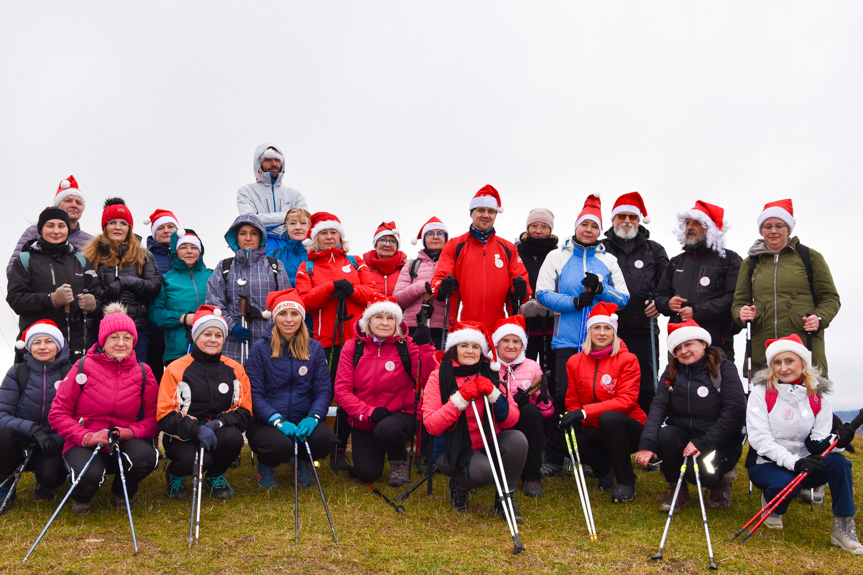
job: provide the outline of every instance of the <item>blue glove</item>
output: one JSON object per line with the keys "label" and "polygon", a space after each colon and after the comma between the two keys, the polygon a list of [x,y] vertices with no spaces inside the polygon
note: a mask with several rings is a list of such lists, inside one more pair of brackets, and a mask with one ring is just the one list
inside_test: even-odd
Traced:
{"label": "blue glove", "polygon": [[318,418],[312,416],[308,416],[301,420],[297,426],[296,433],[297,438],[305,440],[315,429],[319,422]]}
{"label": "blue glove", "polygon": [[208,428],[209,429],[214,432],[219,428],[219,425],[217,420],[211,420],[211,421],[204,423],[203,426]]}
{"label": "blue glove", "polygon": [[237,324],[232,328],[231,333],[232,337],[242,343],[247,343],[251,340],[252,336],[252,332],[247,328],[243,327],[241,324]]}
{"label": "blue glove", "polygon": [[492,407],[495,419],[497,422],[501,422],[505,421],[509,414],[510,407],[507,399],[502,393],[494,403]]}
{"label": "blue glove", "polygon": [[214,432],[210,428],[203,424],[198,430],[197,437],[203,447],[208,451],[212,451],[216,449],[218,444],[218,441]]}
{"label": "blue glove", "polygon": [[291,439],[295,439],[297,432],[297,426],[283,418],[280,414],[275,414],[270,418],[269,423],[284,434],[286,436]]}

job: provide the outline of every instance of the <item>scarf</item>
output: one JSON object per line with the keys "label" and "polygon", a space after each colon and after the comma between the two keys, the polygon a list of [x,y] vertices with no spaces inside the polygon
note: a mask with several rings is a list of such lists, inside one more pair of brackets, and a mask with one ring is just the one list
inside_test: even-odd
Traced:
{"label": "scarf", "polygon": [[487,231],[480,231],[472,225],[470,227],[470,235],[479,241],[485,246],[491,235],[495,233],[494,227]]}
{"label": "scarf", "polygon": [[372,250],[363,256],[370,268],[374,269],[383,274],[388,276],[398,271],[403,266],[407,256],[402,251],[397,251],[395,255],[389,258],[383,259],[378,258],[376,251]]}
{"label": "scarf", "polygon": [[596,361],[599,361],[604,358],[610,355],[613,350],[613,346],[609,345],[601,350],[594,350],[589,353],[589,356]]}

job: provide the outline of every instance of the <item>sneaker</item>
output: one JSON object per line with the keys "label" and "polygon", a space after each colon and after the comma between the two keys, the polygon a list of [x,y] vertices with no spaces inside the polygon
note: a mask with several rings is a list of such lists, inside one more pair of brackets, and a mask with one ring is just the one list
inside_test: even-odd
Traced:
{"label": "sneaker", "polygon": [[710,489],[710,495],[708,507],[715,509],[728,509],[731,504],[731,494],[732,482],[726,473],[719,486]]}
{"label": "sneaker", "polygon": [[233,494],[233,490],[228,483],[224,474],[214,477],[207,477],[206,482],[210,489],[210,497],[216,499],[226,500],[231,498]]}
{"label": "sneaker", "polygon": [[242,465],[242,460],[241,455],[238,455],[234,461],[230,463],[229,467],[232,468],[238,468]]}
{"label": "sneaker", "polygon": [[351,465],[347,458],[345,448],[336,448],[336,459],[335,468],[337,471],[342,470],[351,470]]}
{"label": "sneaker", "polygon": [[[674,514],[682,511],[688,507],[690,501],[688,489],[688,485],[685,481],[681,486],[676,502],[674,502]],[[673,502],[674,494],[677,484],[673,483],[668,485],[662,496],[660,510],[667,513],[671,509]]]}
{"label": "sneaker", "polygon": [[863,545],[860,544],[856,532],[855,522],[853,517],[833,517],[833,530],[831,536],[831,543],[855,555],[863,555]]}
{"label": "sneaker", "polygon": [[540,473],[543,478],[549,478],[562,473],[563,471],[563,466],[561,465],[549,462],[541,464]]}
{"label": "sneaker", "polygon": [[[506,518],[503,507],[504,503],[503,499],[496,495],[493,508],[493,512],[505,520]],[[523,523],[523,518],[518,507],[515,497],[515,491],[510,491],[510,496],[512,499],[513,509],[516,523]]]}
{"label": "sneaker", "polygon": [[298,460],[298,482],[302,487],[308,488],[313,486],[314,482],[312,471],[312,464],[303,460]]}
{"label": "sneaker", "polygon": [[630,503],[636,498],[636,490],[634,482],[633,484],[618,484],[612,495],[612,501],[615,503]]}
{"label": "sneaker", "polygon": [[258,477],[257,482],[258,486],[265,489],[270,489],[276,487],[277,482],[274,476],[274,468],[272,467],[266,466],[259,462],[258,461],[257,468]]}
{"label": "sneaker", "polygon": [[469,510],[469,490],[460,486],[457,478],[453,476],[449,478],[448,484],[450,492],[450,505],[452,509],[461,512],[465,512]]}
{"label": "sneaker", "polygon": [[87,515],[91,510],[91,506],[90,502],[79,502],[73,500],[71,507],[72,512],[79,516]]}
{"label": "sneaker", "polygon": [[800,491],[800,498],[801,502],[808,504],[812,503],[817,504],[823,504],[825,496],[825,486],[823,485],[813,489],[804,489]]}
{"label": "sneaker", "polygon": [[[769,515],[763,522],[766,527],[771,529],[782,530],[784,526],[783,523],[783,516],[779,514],[774,512]],[[761,499],[762,508],[766,507],[767,502],[762,492]]]}
{"label": "sneaker", "polygon": [[615,484],[615,479],[614,475],[613,470],[609,469],[609,470],[603,477],[599,478],[597,486],[600,490],[605,491],[611,490]]}
{"label": "sneaker", "polygon": [[400,461],[390,461],[391,471],[390,475],[388,479],[388,483],[390,486],[397,487],[401,486],[410,482],[408,467],[408,463],[405,459]]}
{"label": "sneaker", "polygon": [[37,502],[46,502],[53,501],[55,497],[55,493],[54,489],[49,488],[41,486],[39,483],[36,483],[33,493],[33,500]]}
{"label": "sneaker", "polygon": [[168,473],[166,466],[166,486],[167,496],[172,499],[181,500],[185,500],[187,496],[186,488],[185,484],[186,476],[176,476]]}
{"label": "sneaker", "polygon": [[529,480],[524,482],[524,495],[528,497],[541,497],[544,493],[543,489],[541,485],[541,480]]}

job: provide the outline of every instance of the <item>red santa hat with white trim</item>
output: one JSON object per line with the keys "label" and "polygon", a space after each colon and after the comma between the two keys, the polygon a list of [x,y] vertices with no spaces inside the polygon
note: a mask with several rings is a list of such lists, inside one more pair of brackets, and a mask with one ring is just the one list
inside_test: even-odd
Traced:
{"label": "red santa hat with white trim", "polygon": [[441,220],[434,216],[432,216],[421,228],[416,238],[411,240],[411,245],[416,245],[420,240],[424,241],[425,234],[430,231],[441,230],[448,234],[448,230]]}
{"label": "red santa hat with white trim", "polygon": [[305,318],[306,313],[303,301],[297,289],[290,289],[278,291],[270,292],[267,297],[267,309],[260,314],[266,319],[277,316],[282,311],[286,309],[292,309],[296,310]]}
{"label": "red santa hat with white trim", "polygon": [[689,340],[698,340],[706,342],[709,347],[712,343],[712,339],[708,331],[703,328],[691,319],[681,323],[668,323],[668,330],[667,348],[672,354],[676,347]]}
{"label": "red santa hat with white trim", "polygon": [[639,192],[635,191],[620,196],[615,202],[611,214],[612,219],[620,213],[632,213],[638,216],[639,220],[645,224],[650,223],[650,218],[648,217],[646,208],[642,198]]}
{"label": "red santa hat with white trim", "polygon": [[527,344],[526,323],[524,316],[520,315],[515,315],[499,320],[495,325],[491,334],[491,338],[495,349],[502,339],[510,334],[518,337],[522,344],[521,352],[518,357],[509,364],[500,359],[498,360],[505,365],[516,365],[521,363],[525,358]]}
{"label": "red santa hat with white trim", "polygon": [[486,185],[479,190],[478,190],[471,200],[469,206],[469,210],[471,211],[476,208],[481,207],[493,208],[498,213],[502,213],[503,210],[499,193],[492,185]]}
{"label": "red santa hat with white trim", "polygon": [[307,238],[303,241],[303,245],[307,247],[311,246],[317,234],[326,229],[334,229],[339,232],[342,241],[346,241],[344,229],[339,218],[332,214],[327,212],[317,212],[311,215],[311,226],[307,234]]}
{"label": "red santa hat with white trim", "polygon": [[400,249],[400,233],[396,226],[395,221],[389,222],[381,222],[381,223],[376,230],[373,240],[372,245],[375,246],[378,240],[388,235],[392,235],[396,238],[397,248]]}
{"label": "red santa hat with white trim", "polygon": [[56,323],[50,320],[39,320],[31,325],[22,333],[21,340],[15,342],[15,347],[20,350],[25,348],[29,351],[36,338],[44,336],[49,338],[56,344],[58,353],[65,347],[65,340],[61,332]]}
{"label": "red santa hat with white trim", "polygon": [[601,206],[600,195],[596,193],[588,196],[585,201],[582,209],[574,225],[576,229],[579,225],[579,224],[586,220],[594,221],[600,228],[602,227]]}
{"label": "red santa hat with white trim", "polygon": [[211,305],[203,305],[199,307],[194,316],[191,332],[193,342],[209,327],[217,327],[221,329],[225,337],[227,337],[228,331],[228,325],[222,314],[222,309]]}
{"label": "red santa hat with white trim", "polygon": [[85,198],[78,188],[78,184],[74,176],[70,175],[69,177],[61,181],[56,192],[53,205],[57,207],[64,198],[68,196],[73,195],[81,198],[83,204],[86,205]]}
{"label": "red santa hat with white trim", "polygon": [[725,257],[725,241],[724,236],[729,227],[724,218],[724,209],[718,206],[700,200],[689,210],[677,214],[679,227],[678,232],[678,238],[681,244],[685,244],[685,219],[697,220],[705,229],[707,247],[719,253],[721,257]]}
{"label": "red santa hat with white trim", "polygon": [[156,209],[149,217],[143,220],[143,224],[151,226],[151,235],[155,240],[155,231],[161,226],[168,223],[172,223],[178,230],[180,227],[179,223],[175,215],[171,211],[162,209]]}
{"label": "red santa hat with white trim", "polygon": [[795,333],[785,337],[776,339],[768,339],[766,342],[766,359],[767,365],[771,365],[774,357],[779,354],[785,352],[792,352],[799,356],[808,367],[812,367],[812,354],[803,343],[800,337]]}
{"label": "red santa hat with white trim", "polygon": [[500,363],[498,362],[497,353],[488,330],[483,323],[471,321],[456,322],[453,330],[447,336],[444,352],[461,343],[470,342],[476,343],[481,346],[483,354],[487,356],[491,361],[490,368],[496,372],[500,370]]}
{"label": "red santa hat with white trim", "polygon": [[793,204],[791,199],[783,199],[765,204],[764,208],[758,218],[758,229],[760,234],[761,227],[765,220],[769,218],[778,218],[788,225],[789,229],[789,234],[793,231],[796,221],[793,215]]}
{"label": "red santa hat with white trim", "polygon": [[176,247],[177,248],[184,244],[191,244],[196,246],[201,251],[203,251],[202,243],[199,237],[193,230],[180,228],[176,232],[177,236]]}
{"label": "red santa hat with white trim", "polygon": [[401,323],[403,319],[403,312],[401,308],[393,297],[378,293],[374,293],[370,298],[368,304],[361,317],[358,321],[360,329],[364,329],[373,316],[380,313],[386,313],[396,318],[397,323]]}
{"label": "red santa hat with white trim", "polygon": [[261,162],[265,159],[276,159],[280,161],[280,163],[284,164],[284,157],[274,146],[270,146],[262,153],[261,158]]}
{"label": "red santa hat with white trim", "polygon": [[618,328],[618,315],[615,313],[618,308],[617,304],[609,302],[600,302],[592,307],[586,325],[587,329],[598,323],[605,323],[610,325],[617,334]]}

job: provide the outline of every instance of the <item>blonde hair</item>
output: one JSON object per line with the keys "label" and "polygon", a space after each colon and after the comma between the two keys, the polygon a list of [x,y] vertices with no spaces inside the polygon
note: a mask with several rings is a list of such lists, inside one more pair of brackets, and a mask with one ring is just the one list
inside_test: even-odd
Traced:
{"label": "blonde hair", "polygon": [[[612,348],[611,356],[614,356],[618,354],[620,349],[620,340],[617,335],[617,331],[613,331],[613,339],[611,344]],[[582,345],[582,350],[585,354],[589,354],[593,351],[593,347],[590,335],[590,331],[588,328],[588,333],[585,341]]]}
{"label": "blonde hair", "polygon": [[311,214],[306,210],[302,208],[295,208],[286,213],[285,222],[286,223],[293,217],[301,221],[304,221],[311,224]]}
{"label": "blonde hair", "polygon": [[[94,237],[83,247],[82,254],[92,265],[95,272],[103,265],[110,267],[118,266],[137,265],[138,275],[143,273],[143,265],[150,253],[141,245],[139,240],[130,227],[125,241],[119,243],[107,237],[104,232]],[[124,245],[126,249],[124,254],[121,249]]]}
{"label": "blonde hair", "polygon": [[288,349],[291,356],[302,361],[307,361],[309,358],[309,335],[308,330],[304,322],[301,322],[298,330],[288,342],[275,324],[272,327],[270,344],[271,350],[271,358],[276,359],[281,358],[284,343],[288,343]]}
{"label": "blonde hair", "polygon": [[[404,332],[402,329],[401,322],[396,321],[395,330],[391,337],[404,337]],[[366,321],[361,329],[362,333],[363,333],[371,337],[372,336],[376,337],[371,331],[370,325],[370,321]],[[381,314],[386,315],[393,318],[393,319],[398,320],[395,316],[389,313],[385,312],[380,312]]]}
{"label": "blonde hair", "polygon": [[[803,363],[803,369],[801,378],[807,389],[807,396],[811,396],[817,394],[818,379],[822,374],[821,369],[817,366],[810,366],[801,358],[800,358]],[[765,378],[767,390],[772,391],[777,391],[777,385],[778,379],[772,366],[768,365],[765,369],[766,373]]]}

